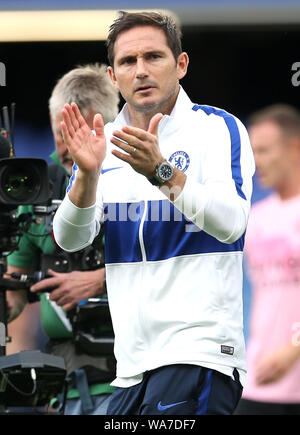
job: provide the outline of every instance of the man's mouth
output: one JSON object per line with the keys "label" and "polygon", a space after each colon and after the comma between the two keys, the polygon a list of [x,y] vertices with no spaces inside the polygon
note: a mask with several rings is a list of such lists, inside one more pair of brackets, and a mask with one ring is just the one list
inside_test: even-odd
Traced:
{"label": "man's mouth", "polygon": [[142,85],[137,87],[136,86],[135,92],[145,92],[149,91],[155,87],[151,85]]}

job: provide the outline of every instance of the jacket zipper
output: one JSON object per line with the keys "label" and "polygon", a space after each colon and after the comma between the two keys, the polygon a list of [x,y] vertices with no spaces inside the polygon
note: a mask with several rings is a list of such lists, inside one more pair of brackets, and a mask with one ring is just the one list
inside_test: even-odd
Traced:
{"label": "jacket zipper", "polygon": [[139,240],[142,256],[142,261],[144,262],[148,261],[147,260],[144,241],[143,236],[143,230],[144,224],[146,217],[148,209],[148,203],[147,201],[143,201],[144,203],[144,209],[140,224],[139,229]]}
{"label": "jacket zipper", "polygon": [[[138,306],[139,304],[138,313],[139,323],[141,334],[141,338],[143,339],[145,356],[147,355],[149,344],[149,334],[145,328],[144,313],[145,307],[146,309],[147,304],[145,304],[145,295],[144,291],[140,291],[138,297]],[[139,228],[139,239],[140,247],[142,255],[142,266],[141,264],[142,269],[141,286],[143,290],[145,290],[144,285],[144,281],[145,277],[144,273],[144,269],[146,266],[147,259],[144,241],[143,232],[144,225],[146,218],[148,210],[148,201],[143,201],[144,205],[144,209]]]}

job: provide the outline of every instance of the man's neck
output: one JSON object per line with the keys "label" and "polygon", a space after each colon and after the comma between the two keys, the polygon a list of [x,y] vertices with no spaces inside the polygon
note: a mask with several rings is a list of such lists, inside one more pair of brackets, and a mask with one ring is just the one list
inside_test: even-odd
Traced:
{"label": "man's neck", "polygon": [[286,200],[290,199],[299,195],[300,195],[300,173],[296,172],[293,177],[293,181],[292,182],[288,182],[276,189],[278,194],[283,201]]}
{"label": "man's neck", "polygon": [[131,123],[134,127],[140,128],[146,131],[148,130],[149,124],[151,119],[157,112],[146,113],[135,111],[137,110],[132,110],[129,106],[129,111],[130,115]]}
{"label": "man's neck", "polygon": [[128,105],[128,109],[130,116],[131,124],[135,127],[143,129],[147,131],[149,126],[150,121],[155,114],[160,113],[164,115],[170,115],[176,103],[180,88],[179,90],[179,86],[174,95],[171,95],[165,102],[149,111],[139,110],[131,105],[127,103]]}

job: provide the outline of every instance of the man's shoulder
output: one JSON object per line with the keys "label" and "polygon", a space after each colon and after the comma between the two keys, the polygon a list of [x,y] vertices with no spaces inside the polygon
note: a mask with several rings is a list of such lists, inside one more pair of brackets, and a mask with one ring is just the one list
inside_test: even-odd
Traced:
{"label": "man's shoulder", "polygon": [[230,130],[231,131],[244,131],[245,127],[243,121],[236,115],[232,113],[225,109],[218,107],[209,105],[199,104],[194,104],[194,102],[190,112],[195,113],[195,122],[201,121],[211,128],[218,126],[222,129],[222,127]]}
{"label": "man's shoulder", "polygon": [[199,104],[193,103],[192,108],[191,108],[193,112],[197,112],[197,113],[210,119],[214,117],[210,115],[213,115],[223,117],[227,116],[230,117],[235,117],[235,115],[234,115],[225,109],[218,107],[210,105],[204,104]]}
{"label": "man's shoulder", "polygon": [[251,206],[248,225],[248,230],[253,227],[260,227],[261,225],[265,225],[265,223],[268,219],[272,218],[272,215],[276,214],[276,209],[278,202],[275,194],[271,194],[266,197],[258,201]]}
{"label": "man's shoulder", "polygon": [[262,213],[267,209],[272,208],[276,205],[278,201],[276,196],[274,193],[270,193],[269,195],[262,199],[254,203],[251,208],[251,212],[254,213]]}

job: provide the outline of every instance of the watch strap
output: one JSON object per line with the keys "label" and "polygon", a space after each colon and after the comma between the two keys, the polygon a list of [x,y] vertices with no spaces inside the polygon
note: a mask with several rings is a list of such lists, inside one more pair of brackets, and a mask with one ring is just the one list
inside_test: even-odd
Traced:
{"label": "watch strap", "polygon": [[150,178],[152,179],[148,179],[149,181],[152,185],[157,186],[161,185],[161,183],[154,177]]}
{"label": "watch strap", "polygon": [[161,182],[160,182],[156,176],[157,171],[162,162],[159,162],[156,166],[154,172],[154,176],[152,178],[148,179],[151,184],[155,186],[159,186],[163,183]]}

